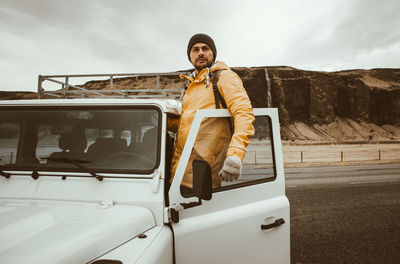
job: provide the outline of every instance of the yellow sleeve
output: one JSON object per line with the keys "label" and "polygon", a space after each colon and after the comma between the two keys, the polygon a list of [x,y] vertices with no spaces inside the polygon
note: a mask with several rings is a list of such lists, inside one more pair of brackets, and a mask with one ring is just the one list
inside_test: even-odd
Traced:
{"label": "yellow sleeve", "polygon": [[254,133],[253,123],[255,119],[252,106],[246,91],[243,86],[242,80],[240,78],[237,74],[230,70],[225,70],[220,72],[218,83],[219,90],[226,103],[227,107],[233,118],[234,131],[227,152],[226,156],[238,156],[242,161],[246,152],[246,148],[250,141],[250,139]]}

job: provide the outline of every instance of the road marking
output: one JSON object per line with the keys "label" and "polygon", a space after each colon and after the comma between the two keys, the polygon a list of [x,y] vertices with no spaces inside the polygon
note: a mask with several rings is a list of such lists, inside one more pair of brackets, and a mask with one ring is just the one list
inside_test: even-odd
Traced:
{"label": "road marking", "polygon": [[298,186],[290,185],[285,187],[290,188],[294,188]]}
{"label": "road marking", "polygon": [[362,181],[356,182],[350,182],[350,184],[368,184],[381,183],[385,183],[396,182],[399,180],[379,180],[375,181],[366,181],[360,182]]}

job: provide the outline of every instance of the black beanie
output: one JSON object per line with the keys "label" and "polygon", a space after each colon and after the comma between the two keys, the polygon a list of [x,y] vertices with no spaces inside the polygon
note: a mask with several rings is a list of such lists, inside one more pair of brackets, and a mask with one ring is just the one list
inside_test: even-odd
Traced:
{"label": "black beanie", "polygon": [[201,42],[206,44],[210,47],[213,52],[214,58],[213,57],[214,61],[215,61],[217,54],[217,52],[215,44],[212,38],[209,36],[208,35],[199,33],[200,34],[196,34],[190,38],[187,49],[187,54],[190,62],[190,52],[192,47],[197,43]]}

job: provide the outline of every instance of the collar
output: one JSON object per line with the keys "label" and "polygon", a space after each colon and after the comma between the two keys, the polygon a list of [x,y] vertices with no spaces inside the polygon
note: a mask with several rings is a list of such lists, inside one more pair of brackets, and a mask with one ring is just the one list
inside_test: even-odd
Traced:
{"label": "collar", "polygon": [[[208,75],[210,71],[211,70],[215,67],[216,63],[215,62],[210,66],[212,67],[207,68],[209,67],[203,68],[199,73],[199,74],[205,69],[208,71]],[[196,78],[198,74],[196,74],[196,71],[193,71],[190,76],[194,79]]]}

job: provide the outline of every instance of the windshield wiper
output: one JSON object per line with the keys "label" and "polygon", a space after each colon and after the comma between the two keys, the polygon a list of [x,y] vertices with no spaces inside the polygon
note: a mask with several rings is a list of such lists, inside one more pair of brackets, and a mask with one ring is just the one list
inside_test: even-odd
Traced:
{"label": "windshield wiper", "polygon": [[[10,178],[12,174],[8,173],[4,172],[6,171],[0,170],[0,176],[2,176],[8,179]],[[38,174],[37,170],[33,170],[31,176],[32,178],[36,180],[37,179],[39,178],[39,172]],[[4,167],[4,165],[0,165],[0,167]]]}
{"label": "windshield wiper", "polygon": [[[2,176],[8,179],[12,176],[11,175],[10,173],[3,172],[5,171],[0,170],[0,176]],[[37,179],[39,178],[39,173],[35,170],[34,170],[31,175],[32,178],[36,180]]]}
{"label": "windshield wiper", "polygon": [[0,176],[2,176],[8,179],[12,176],[11,175],[10,173],[3,172],[5,171],[0,170]]}
{"label": "windshield wiper", "polygon": [[[7,173],[2,170],[0,170],[0,176],[2,176],[8,179],[12,176],[11,175],[10,173]],[[0,165],[0,167],[3,167],[5,165]],[[0,157],[0,162],[2,160]]]}
{"label": "windshield wiper", "polygon": [[62,158],[46,157],[48,158],[43,158],[52,161],[60,162],[63,163],[67,163],[72,164],[79,168],[84,170],[94,177],[98,180],[101,181],[103,180],[103,176],[97,174],[85,166],[80,164],[81,163],[88,163],[92,162],[87,160],[71,159],[63,157]]}

